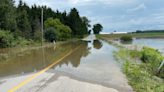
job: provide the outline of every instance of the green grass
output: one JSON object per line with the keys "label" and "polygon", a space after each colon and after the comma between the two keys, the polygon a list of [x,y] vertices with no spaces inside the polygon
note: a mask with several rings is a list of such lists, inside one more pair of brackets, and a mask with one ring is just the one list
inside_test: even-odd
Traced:
{"label": "green grass", "polygon": [[95,35],[97,39],[101,39],[102,35],[98,34],[95,34]]}
{"label": "green grass", "polygon": [[[133,88],[136,92],[164,92],[164,83],[162,78],[154,76],[155,74],[153,70],[151,69],[156,68],[157,70],[157,67],[153,65],[155,64],[151,62],[147,63],[142,63],[142,61],[139,63],[135,61],[138,60],[140,61],[143,55],[143,50],[142,52],[137,50],[138,49],[138,45],[133,45],[133,50],[132,48],[128,49],[120,45],[113,43],[111,43],[113,42],[108,40],[109,44],[111,44],[119,49],[116,51],[114,51],[114,57],[119,63],[121,67],[124,74],[126,74],[126,78],[128,79],[128,82]],[[155,50],[148,48],[150,52],[153,52],[157,50]],[[153,53],[152,56],[149,54],[148,55],[149,57],[153,57],[154,55]],[[159,54],[161,55],[161,53],[156,53]],[[159,61],[158,65],[160,63]],[[160,72],[163,73],[163,72],[164,71]],[[161,73],[160,77],[162,75]],[[106,39],[105,41],[107,41]],[[147,52],[147,49],[146,50]]]}

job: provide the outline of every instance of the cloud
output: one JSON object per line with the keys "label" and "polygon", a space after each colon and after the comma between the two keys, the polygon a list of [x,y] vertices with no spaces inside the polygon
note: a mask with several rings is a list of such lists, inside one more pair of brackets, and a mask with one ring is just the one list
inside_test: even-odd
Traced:
{"label": "cloud", "polygon": [[140,4],[138,7],[131,9],[127,9],[127,12],[132,12],[141,11],[145,11],[147,9],[144,3]]}
{"label": "cloud", "polygon": [[123,15],[122,14],[121,19],[125,18],[125,15]]}

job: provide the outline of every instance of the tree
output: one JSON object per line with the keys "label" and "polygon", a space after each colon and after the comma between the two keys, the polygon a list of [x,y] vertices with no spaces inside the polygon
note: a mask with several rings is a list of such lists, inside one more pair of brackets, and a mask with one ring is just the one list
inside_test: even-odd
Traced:
{"label": "tree", "polygon": [[100,33],[103,29],[102,25],[98,23],[99,24],[96,24],[93,26],[93,30],[94,34],[99,34],[99,31]]}
{"label": "tree", "polygon": [[15,16],[16,12],[16,7],[14,5],[14,1],[12,0],[0,0],[0,18],[1,16],[0,21],[0,28],[6,30],[15,30],[16,28],[16,14]]}
{"label": "tree", "polygon": [[27,17],[28,16],[26,11],[24,10],[18,14],[17,21],[18,25],[17,23],[18,27],[18,29],[22,31],[24,39],[29,39],[31,35],[31,27]]}
{"label": "tree", "polygon": [[91,30],[90,31],[89,29],[88,34],[91,34]]}
{"label": "tree", "polygon": [[13,41],[14,41],[14,37],[13,36],[10,32],[11,31],[8,31],[0,30],[0,47],[4,48],[9,47],[10,47]]}
{"label": "tree", "polygon": [[82,21],[82,20],[79,15],[79,13],[76,8],[72,8],[74,9],[71,9],[71,11],[68,15],[67,19],[67,23],[66,23],[72,30],[72,35],[79,38],[82,38],[83,36],[86,32],[86,30],[85,32],[86,28]]}
{"label": "tree", "polygon": [[60,22],[60,20],[56,18],[57,19],[49,18],[44,22],[45,27],[47,28],[52,27],[56,29],[57,29],[57,30],[59,33],[59,40],[63,41],[69,39],[71,36],[71,30],[69,26],[66,26]]}
{"label": "tree", "polygon": [[[88,18],[84,16],[81,18],[85,28],[86,28],[86,33],[87,35],[89,31],[88,30],[89,26],[90,28],[91,26],[89,23],[92,21],[88,20]],[[90,33],[89,32],[89,34],[90,34]]]}
{"label": "tree", "polygon": [[54,40],[57,41],[59,37],[59,33],[58,32],[55,28],[51,27],[50,28],[46,28],[46,30],[44,30],[44,35],[46,40],[50,42],[53,42]]}

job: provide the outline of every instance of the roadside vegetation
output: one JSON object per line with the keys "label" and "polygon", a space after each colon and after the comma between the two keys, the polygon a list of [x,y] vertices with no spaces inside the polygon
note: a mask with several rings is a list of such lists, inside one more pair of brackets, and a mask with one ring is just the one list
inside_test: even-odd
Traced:
{"label": "roadside vegetation", "polygon": [[[164,76],[164,65],[162,68],[160,72],[158,73],[157,74],[157,70],[164,58],[164,56],[162,56],[162,52],[161,54],[158,50],[148,47],[149,46],[143,46],[141,50],[139,50],[139,45],[137,44],[134,45],[130,48],[126,48],[120,45],[113,43],[111,40],[103,39],[103,35],[101,35],[102,37],[100,38],[106,41],[114,46],[118,48],[118,50],[116,51],[114,51],[114,56],[115,58],[119,63],[121,67],[124,74],[126,74],[126,76],[129,82],[128,83],[132,86],[135,91],[140,92],[163,92],[164,90],[164,84],[163,80]],[[95,37],[100,37],[99,35]]]}
{"label": "roadside vegetation", "polygon": [[[75,40],[81,39],[88,36],[91,32],[91,30],[89,30],[91,20],[84,16],[80,16],[78,11],[76,8],[72,8],[68,14],[66,11],[62,12],[58,11],[59,10],[53,11],[50,7],[44,6],[38,6],[35,4],[30,7],[24,2],[21,0],[19,0],[19,2],[18,6],[15,6],[15,1],[13,0],[0,0],[0,16],[1,14],[0,23],[0,60],[9,58],[9,57],[22,55],[30,52],[33,50],[37,50],[43,47],[52,46],[54,46],[53,41],[56,41],[57,45],[59,43]],[[41,46],[41,34],[42,36],[41,27],[41,11],[43,8],[43,24],[44,22],[43,28],[44,32],[43,33],[43,46]],[[94,30],[98,31],[102,31],[102,26],[99,24],[95,24],[93,28]]]}
{"label": "roadside vegetation", "polygon": [[44,12],[43,11],[44,33],[44,41],[46,42],[59,41],[66,41],[70,39],[74,39],[75,38],[80,39],[91,32],[92,31],[87,29],[91,27],[90,22],[91,22],[88,18],[84,16],[80,16],[78,11],[76,8],[72,8],[69,13],[66,13],[66,11],[62,12],[57,11],[59,10],[54,11],[46,6],[36,6],[35,4],[30,7],[24,2],[21,0],[19,0],[19,2],[18,6],[15,6],[15,1],[13,0],[1,0],[0,3],[0,10],[1,8],[0,15],[1,15],[0,22],[0,48],[6,48],[18,46],[25,46],[36,43],[41,43],[41,12],[42,8]]}

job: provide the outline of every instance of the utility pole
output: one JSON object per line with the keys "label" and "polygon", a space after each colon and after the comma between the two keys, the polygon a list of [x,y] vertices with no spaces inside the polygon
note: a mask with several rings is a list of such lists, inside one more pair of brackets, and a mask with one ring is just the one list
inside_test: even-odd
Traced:
{"label": "utility pole", "polygon": [[41,16],[41,29],[42,33],[41,42],[41,46],[43,46],[43,9],[42,7]]}

